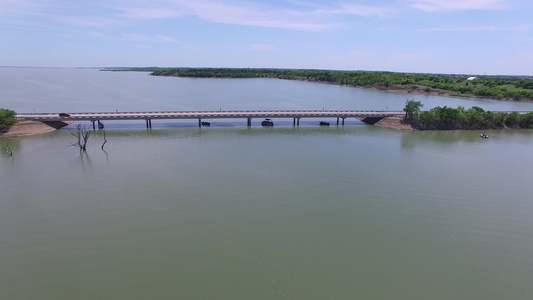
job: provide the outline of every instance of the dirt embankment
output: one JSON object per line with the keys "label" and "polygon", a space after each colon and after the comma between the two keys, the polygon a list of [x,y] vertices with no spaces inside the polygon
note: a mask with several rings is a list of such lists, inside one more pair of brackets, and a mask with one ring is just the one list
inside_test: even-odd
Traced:
{"label": "dirt embankment", "polygon": [[376,123],[374,125],[385,128],[388,128],[402,130],[416,130],[409,124],[407,124],[403,122],[403,117],[401,116],[397,116],[393,117],[387,117],[382,119]]}
{"label": "dirt embankment", "polygon": [[24,120],[17,123],[10,127],[7,131],[0,134],[0,136],[5,137],[10,137],[25,136],[36,135],[45,133],[53,131],[60,128],[68,125],[73,122],[64,122],[60,121],[50,122],[30,121]]}

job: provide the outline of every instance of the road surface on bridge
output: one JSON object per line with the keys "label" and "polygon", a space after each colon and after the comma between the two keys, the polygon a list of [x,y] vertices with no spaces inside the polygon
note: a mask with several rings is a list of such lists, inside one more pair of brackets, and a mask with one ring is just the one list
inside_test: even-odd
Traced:
{"label": "road surface on bridge", "polygon": [[141,120],[164,119],[207,119],[230,118],[299,118],[348,118],[352,117],[357,118],[381,118],[393,116],[403,115],[405,112],[395,111],[371,111],[349,110],[266,110],[262,111],[173,111],[151,112],[84,112],[63,114],[57,113],[23,113],[15,115],[17,119],[24,119],[38,121],[92,121],[99,120],[103,121],[108,120]]}

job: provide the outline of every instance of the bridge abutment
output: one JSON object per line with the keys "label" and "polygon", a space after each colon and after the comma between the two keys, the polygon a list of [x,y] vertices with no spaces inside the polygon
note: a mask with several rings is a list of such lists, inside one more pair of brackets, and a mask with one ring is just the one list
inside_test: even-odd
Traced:
{"label": "bridge abutment", "polygon": [[366,117],[364,118],[357,118],[361,121],[369,125],[373,125],[381,120],[386,117]]}

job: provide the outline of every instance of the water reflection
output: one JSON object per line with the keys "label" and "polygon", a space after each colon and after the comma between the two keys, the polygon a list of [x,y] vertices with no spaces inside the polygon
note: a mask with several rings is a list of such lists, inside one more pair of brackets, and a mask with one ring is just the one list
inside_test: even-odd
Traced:
{"label": "water reflection", "polygon": [[[466,143],[489,143],[504,139],[506,140],[511,139],[522,139],[524,138],[529,139],[533,137],[533,130],[525,129],[507,129],[503,130],[461,130],[439,131],[415,131],[403,133],[401,142],[402,148],[408,149],[426,144],[431,144],[435,143],[449,145],[463,142]],[[481,139],[481,133],[484,132],[490,137],[487,139]]]}

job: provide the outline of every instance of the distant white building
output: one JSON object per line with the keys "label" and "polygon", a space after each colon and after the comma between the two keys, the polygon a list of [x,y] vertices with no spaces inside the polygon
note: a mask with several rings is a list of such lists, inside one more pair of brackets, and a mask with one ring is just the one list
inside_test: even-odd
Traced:
{"label": "distant white building", "polygon": [[467,81],[471,81],[479,78],[475,77],[469,77],[468,76]]}

